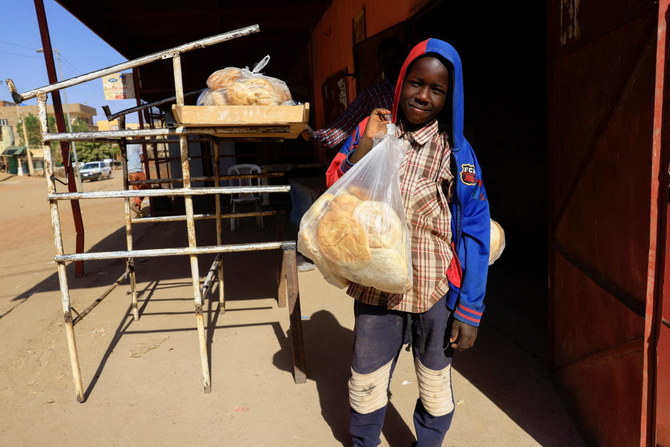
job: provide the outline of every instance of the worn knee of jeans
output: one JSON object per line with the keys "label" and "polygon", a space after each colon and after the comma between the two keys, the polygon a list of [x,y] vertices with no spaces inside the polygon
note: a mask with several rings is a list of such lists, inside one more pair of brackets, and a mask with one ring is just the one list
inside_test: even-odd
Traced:
{"label": "worn knee of jeans", "polygon": [[348,385],[349,389],[349,399],[351,408],[361,414],[368,414],[379,409],[384,407],[388,402],[388,391],[391,369],[393,361],[390,362],[373,372],[366,374],[357,373],[352,367]]}
{"label": "worn knee of jeans", "polygon": [[443,370],[432,370],[423,365],[419,359],[415,357],[415,368],[418,382],[420,399],[427,412],[432,416],[436,417],[443,416],[453,411],[454,407],[453,397],[451,383],[451,365],[446,366]]}

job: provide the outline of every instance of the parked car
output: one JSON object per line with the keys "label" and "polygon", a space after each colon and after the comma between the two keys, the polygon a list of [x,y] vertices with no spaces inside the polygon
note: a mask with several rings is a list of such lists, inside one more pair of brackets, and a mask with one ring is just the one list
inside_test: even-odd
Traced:
{"label": "parked car", "polygon": [[112,173],[111,166],[103,161],[96,161],[84,163],[81,167],[79,171],[80,177],[82,181],[88,180],[92,181],[96,181],[102,179],[107,179],[111,177]]}

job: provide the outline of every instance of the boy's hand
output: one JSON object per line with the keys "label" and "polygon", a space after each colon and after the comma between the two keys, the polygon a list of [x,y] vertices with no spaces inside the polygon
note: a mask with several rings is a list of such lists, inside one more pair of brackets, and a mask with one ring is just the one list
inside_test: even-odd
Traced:
{"label": "boy's hand", "polygon": [[461,351],[471,348],[476,340],[478,328],[474,326],[469,325],[458,320],[454,320],[451,331],[450,342],[450,347],[456,350]]}
{"label": "boy's hand", "polygon": [[351,163],[356,163],[362,159],[371,149],[375,138],[382,137],[387,133],[386,125],[390,123],[387,117],[390,117],[391,112],[387,109],[381,108],[377,108],[372,111],[363,134],[360,139],[356,150],[351,154],[350,159]]}
{"label": "boy's hand", "polygon": [[382,137],[387,133],[386,125],[391,122],[386,118],[390,117],[391,112],[387,109],[381,108],[377,108],[372,111],[368,120],[365,131],[363,136],[372,140],[375,138]]}

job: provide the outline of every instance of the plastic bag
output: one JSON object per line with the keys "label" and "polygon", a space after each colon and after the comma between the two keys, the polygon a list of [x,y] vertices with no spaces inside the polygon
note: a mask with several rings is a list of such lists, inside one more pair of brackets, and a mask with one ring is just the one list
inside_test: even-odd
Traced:
{"label": "plastic bag", "polygon": [[388,124],[387,135],[364,157],[319,198],[301,219],[298,237],[298,248],[301,253],[313,260],[327,281],[342,288],[352,282],[390,293],[406,293],[412,288],[412,269],[409,233],[399,183],[399,167],[410,145],[395,136],[396,126]]}
{"label": "plastic bag", "polygon": [[291,94],[285,82],[279,79],[263,75],[259,72],[267,65],[270,59],[269,55],[263,58],[251,71],[246,68],[227,67],[216,71],[210,75],[207,81],[208,89],[202,92],[197,100],[196,105],[293,105]]}

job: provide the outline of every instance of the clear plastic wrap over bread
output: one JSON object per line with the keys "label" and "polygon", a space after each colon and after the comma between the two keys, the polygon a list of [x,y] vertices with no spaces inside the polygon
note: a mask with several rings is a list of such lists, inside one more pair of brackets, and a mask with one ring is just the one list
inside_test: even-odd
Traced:
{"label": "clear plastic wrap over bread", "polygon": [[263,60],[258,63],[251,71],[246,68],[226,67],[211,74],[207,80],[208,89],[204,91],[198,98],[197,105],[294,105],[289,88],[285,82],[277,78],[266,76],[260,73],[270,59],[267,55]]}
{"label": "clear plastic wrap over bread", "polygon": [[412,276],[410,242],[399,182],[399,168],[409,146],[407,142],[395,137],[395,126],[388,124],[388,133],[373,148],[368,154],[350,169],[314,203],[301,219],[298,241],[298,251],[314,261],[326,280],[341,288],[352,282],[390,293],[406,293],[412,288]]}

